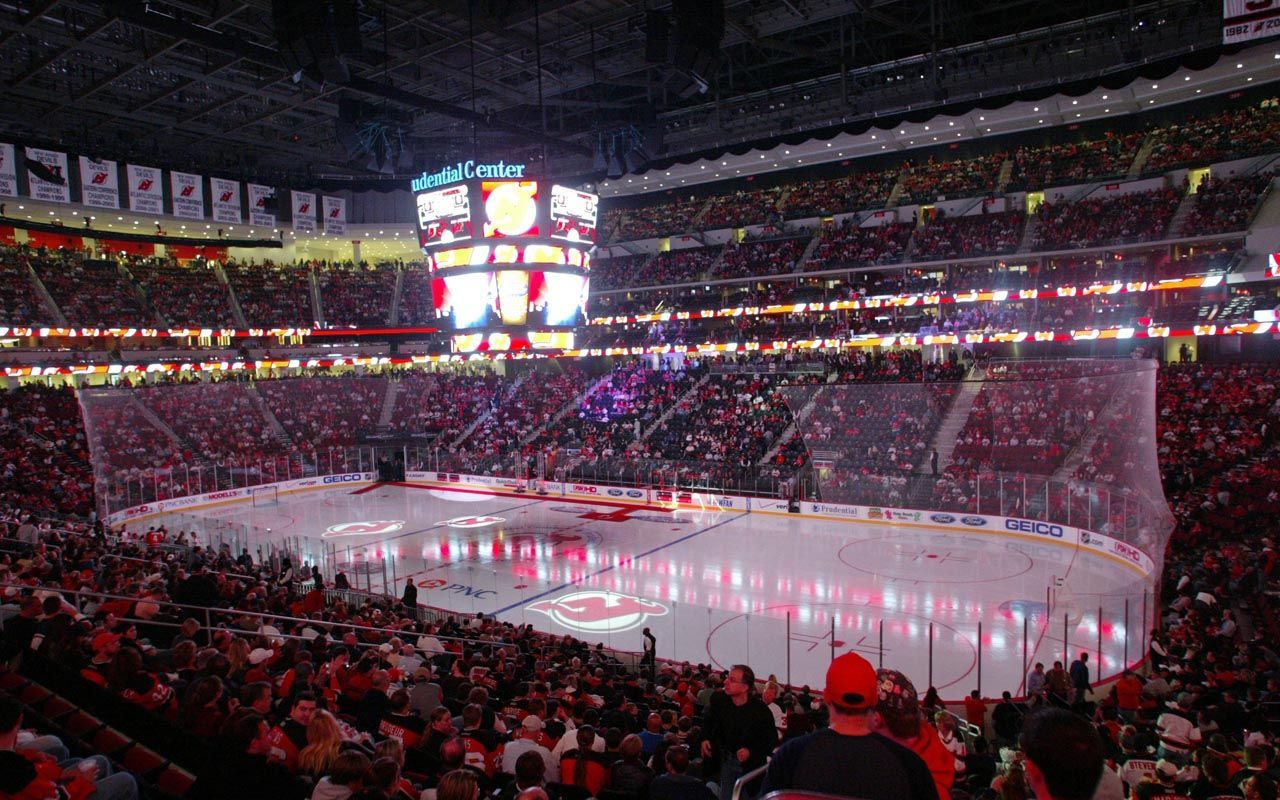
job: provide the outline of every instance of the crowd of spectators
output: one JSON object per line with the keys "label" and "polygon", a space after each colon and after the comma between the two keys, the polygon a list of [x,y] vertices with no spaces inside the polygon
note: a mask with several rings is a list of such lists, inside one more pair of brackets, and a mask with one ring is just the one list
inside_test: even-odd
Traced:
{"label": "crowd of spectators", "polygon": [[1085,183],[1111,177],[1122,177],[1127,175],[1147,134],[1143,131],[1119,134],[1108,131],[1099,139],[1053,144],[1037,147],[1018,147],[1013,156],[1013,171],[1005,191],[1038,191],[1050,187]]}
{"label": "crowd of spectators", "polygon": [[275,436],[256,401],[249,394],[244,383],[236,381],[224,381],[216,383],[186,383],[142,388],[132,391],[138,401],[152,411],[177,437],[183,449],[182,458],[185,465],[211,464],[230,469],[244,469],[288,452]]}
{"label": "crowd of spectators", "polygon": [[691,197],[687,199],[675,199],[669,202],[629,209],[623,212],[617,239],[624,241],[675,235],[690,231],[698,214],[700,214],[709,201],[707,197]]}
{"label": "crowd of spectators", "polygon": [[670,250],[658,253],[644,267],[637,280],[640,284],[651,285],[662,285],[691,282],[704,279],[718,263],[725,246],[716,245],[706,247]]}
{"label": "crowd of spectators", "polygon": [[459,445],[468,457],[477,461],[506,457],[520,452],[522,441],[551,422],[554,415],[587,387],[589,378],[582,370],[570,365],[553,374],[534,373],[515,385],[509,385],[491,400],[491,410]]}
{"label": "crowd of spectators", "polygon": [[87,258],[80,254],[60,250],[55,252],[49,251],[34,257],[31,263],[40,279],[70,325],[89,327],[158,327],[158,321],[146,309],[140,291],[126,278],[117,262]]}
{"label": "crowd of spectators", "polygon": [[404,270],[402,278],[401,295],[397,324],[402,327],[434,326],[437,318],[434,310],[430,276],[421,264],[415,264]]}
{"label": "crowd of spectators", "polygon": [[1023,231],[1024,215],[1016,212],[993,214],[980,214],[954,218],[939,217],[916,231],[914,241],[913,260],[925,260],[958,258],[1012,253],[1018,246]]}
{"label": "crowd of spectators", "polygon": [[779,221],[778,202],[784,190],[781,186],[767,189],[758,189],[746,191],[739,190],[731,193],[713,195],[699,221],[699,227],[704,230],[723,228],[738,228],[747,226]]}
{"label": "crowd of spectators", "polygon": [[1152,173],[1184,166],[1195,167],[1256,155],[1274,150],[1275,143],[1280,137],[1280,104],[1271,100],[1249,106],[1206,115],[1191,115],[1183,122],[1161,127],[1152,132],[1153,146],[1144,168],[1145,172]]}
{"label": "crowd of spectators", "polygon": [[811,258],[804,267],[810,270],[832,269],[841,266],[858,266],[896,263],[901,261],[913,229],[908,223],[893,223],[862,227],[849,220],[839,225],[824,227],[819,234],[821,239]]}
{"label": "crowd of spectators", "polygon": [[1173,189],[1156,189],[1113,197],[1088,198],[1070,203],[1042,203],[1037,211],[1040,224],[1034,235],[1036,245],[1051,250],[1088,247],[1153,240],[1164,236],[1182,198]]}
{"label": "crowd of spectators", "polygon": [[383,327],[388,324],[397,277],[395,264],[383,263],[368,269],[365,265],[331,266],[316,270],[324,321],[328,327]]}
{"label": "crowd of spectators", "polygon": [[758,464],[792,422],[785,397],[779,389],[781,385],[817,381],[816,375],[748,373],[732,375],[715,375],[698,387],[694,395],[677,403],[673,413],[635,450],[639,458],[664,460],[678,474],[706,481],[723,480],[738,481],[753,477]]}
{"label": "crowd of spectators", "polygon": [[183,327],[238,328],[231,305],[228,287],[217,278],[212,267],[205,262],[196,262],[189,266],[183,266],[175,261],[149,258],[145,259],[131,259],[128,263],[129,272],[139,282],[152,309],[170,326]]}
{"label": "crowd of spectators", "polygon": [[389,383],[385,377],[344,376],[340,378],[301,378],[258,382],[257,388],[267,406],[299,448],[316,453],[331,447],[343,447],[362,442],[370,434],[375,433]]}
{"label": "crowd of spectators", "polygon": [[425,372],[415,370],[402,373],[394,378],[400,382],[390,423],[391,430],[402,434],[430,437],[436,445],[451,445],[463,431],[469,422],[476,419],[487,410],[502,387],[502,382],[497,375],[484,371],[475,373]]}
{"label": "crowd of spectators", "polygon": [[825,180],[801,181],[791,185],[782,206],[784,217],[790,219],[831,215],[879,207],[885,204],[898,177],[898,169],[890,169],[881,171],[855,173],[847,176]]}
{"label": "crowd of spectators", "polygon": [[87,516],[93,508],[93,479],[88,446],[78,401],[73,389],[26,385],[7,392],[0,412],[0,502],[44,513],[68,513]]}
{"label": "crowd of spectators", "polygon": [[999,374],[988,373],[987,381],[978,394],[957,439],[953,453],[953,464],[962,469],[984,469],[1029,474],[1052,474],[1090,428],[1110,398],[1092,390],[1089,377],[1072,377],[1055,365],[1022,364]]}
{"label": "crowd of spectators", "polygon": [[53,319],[47,311],[32,279],[30,266],[33,260],[48,256],[24,247],[0,246],[0,323],[7,325],[34,325],[51,323]]}
{"label": "crowd of spectators", "polygon": [[575,459],[580,462],[610,464],[630,457],[629,448],[705,374],[705,370],[696,360],[679,368],[653,368],[645,362],[618,363],[580,402],[576,413],[570,413],[546,430],[530,444],[537,450],[562,449],[577,452]]}
{"label": "crowd of spectators", "polygon": [[270,262],[261,264],[229,261],[223,267],[249,325],[256,327],[313,327],[315,320],[312,301],[310,268],[303,266],[278,266]]}
{"label": "crowd of spectators", "polygon": [[1182,222],[1179,235],[1186,236],[1207,235],[1246,230],[1265,193],[1274,177],[1274,171],[1265,174],[1218,179],[1207,176],[1198,188],[1194,207]]}
{"label": "crowd of spectators", "polygon": [[930,203],[940,199],[954,199],[970,196],[995,193],[998,176],[1006,157],[1005,153],[997,153],[970,159],[940,160],[930,156],[920,164],[910,159],[905,165],[900,179],[901,193],[900,204],[915,204]]}
{"label": "crowd of spectators", "polygon": [[598,258],[593,261],[590,276],[592,290],[599,291],[626,288],[634,283],[641,269],[651,256],[647,254],[614,256],[607,258]]}
{"label": "crowd of spectators", "polygon": [[721,278],[753,277],[789,273],[797,270],[800,258],[809,242],[809,236],[798,238],[786,238],[744,242],[735,246],[726,246],[723,257],[712,277]]}

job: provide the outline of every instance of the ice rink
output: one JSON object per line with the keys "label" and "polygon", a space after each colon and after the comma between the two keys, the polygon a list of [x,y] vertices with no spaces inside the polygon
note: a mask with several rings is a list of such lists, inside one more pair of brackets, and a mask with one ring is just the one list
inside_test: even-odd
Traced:
{"label": "ice rink", "polygon": [[718,510],[667,510],[398,484],[307,492],[257,506],[242,504],[169,517],[169,529],[215,524],[246,531],[261,541],[291,538],[308,558],[327,557],[357,585],[381,589],[383,564],[398,596],[408,575],[419,585],[419,603],[466,613],[478,612],[626,650],[640,650],[642,627],[652,628],[660,658],[719,664],[749,663],[758,674],[820,687],[831,654],[857,650],[873,662],[905,671],[922,690],[931,683],[950,701],[978,687],[988,697],[1007,690],[1020,694],[1024,664],[1062,659],[1065,627],[1072,657],[1088,650],[1094,677],[1111,675],[1144,656],[1142,632],[1152,624],[1146,586],[1138,574],[1096,551],[992,530],[950,529],[937,525],[855,522]]}

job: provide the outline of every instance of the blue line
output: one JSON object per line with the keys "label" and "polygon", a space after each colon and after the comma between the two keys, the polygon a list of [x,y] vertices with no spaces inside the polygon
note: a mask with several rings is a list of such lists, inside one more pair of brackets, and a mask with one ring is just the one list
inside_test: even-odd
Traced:
{"label": "blue line", "polygon": [[[619,566],[615,564],[606,567],[573,581],[567,582],[538,594],[492,612],[492,616],[496,616],[570,587],[582,582],[609,572]],[[720,527],[747,515],[743,513],[735,516],[700,530],[691,533],[631,557],[627,561],[628,566],[652,554]]]}

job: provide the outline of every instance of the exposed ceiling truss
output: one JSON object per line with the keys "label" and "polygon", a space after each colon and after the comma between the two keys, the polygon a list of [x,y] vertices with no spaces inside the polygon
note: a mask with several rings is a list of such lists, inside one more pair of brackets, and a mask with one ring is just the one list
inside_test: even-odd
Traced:
{"label": "exposed ceiling truss", "polygon": [[352,82],[318,89],[296,84],[277,53],[270,0],[0,0],[0,134],[8,139],[54,144],[73,151],[163,166],[250,175],[296,183],[311,175],[359,174],[334,131],[341,98],[354,97],[410,120],[403,131],[418,168],[480,150],[535,161],[545,153],[558,171],[589,173],[600,131],[641,120],[661,126],[670,155],[829,125],[898,108],[917,108],[1039,80],[1051,82],[1213,45],[1221,19],[1211,3],[1177,0],[1125,5],[1085,0],[977,2],[973,0],[726,0],[725,34],[710,91],[682,99],[672,89],[668,70],[645,62],[645,10],[669,10],[671,0],[367,0],[362,6],[363,53],[349,58]]}

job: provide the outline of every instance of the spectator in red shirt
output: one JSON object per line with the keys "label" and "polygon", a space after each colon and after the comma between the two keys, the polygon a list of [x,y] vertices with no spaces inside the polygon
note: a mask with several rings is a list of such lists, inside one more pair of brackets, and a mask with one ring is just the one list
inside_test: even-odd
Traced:
{"label": "spectator in red shirt", "polygon": [[986,703],[981,699],[980,692],[975,689],[970,694],[964,701],[964,708],[966,721],[971,725],[976,727],[985,734]]}

